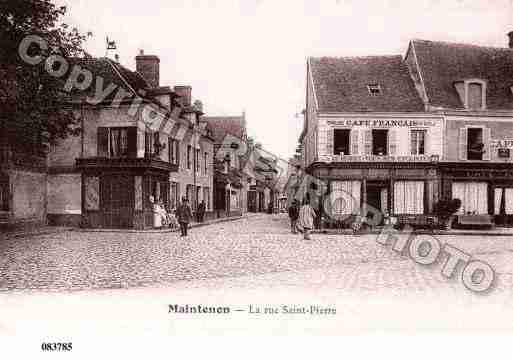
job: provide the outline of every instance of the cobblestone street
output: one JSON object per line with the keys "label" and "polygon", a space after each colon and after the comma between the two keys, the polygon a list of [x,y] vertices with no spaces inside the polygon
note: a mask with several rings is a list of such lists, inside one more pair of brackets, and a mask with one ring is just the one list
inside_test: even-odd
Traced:
{"label": "cobblestone street", "polygon": [[[286,216],[264,214],[245,219],[195,228],[188,239],[180,239],[177,233],[127,234],[108,232],[68,232],[32,237],[7,239],[0,242],[1,254],[0,333],[8,335],[29,334],[37,335],[130,334],[159,335],[233,333],[287,334],[300,333],[337,333],[356,330],[453,329],[511,329],[510,319],[513,314],[513,293],[510,289],[513,269],[513,244],[508,236],[438,236],[441,243],[449,243],[489,263],[499,273],[497,288],[487,295],[478,295],[465,289],[458,276],[450,281],[440,275],[441,264],[423,267],[377,243],[374,236],[313,235],[313,241],[303,241],[299,235],[290,235]],[[316,316],[308,317],[293,315],[261,316],[249,314],[248,306],[315,305],[337,308],[336,316]],[[225,305],[242,311],[231,314],[229,319],[217,316],[168,315],[167,305],[172,303],[196,305]]]}
{"label": "cobblestone street", "polygon": [[[375,235],[356,236],[315,234],[312,241],[305,241],[298,235],[290,234],[286,216],[263,214],[235,221],[194,228],[188,238],[182,239],[175,233],[130,233],[108,232],[66,232],[23,238],[13,238],[0,241],[0,289],[5,290],[43,289],[56,290],[69,290],[126,288],[165,285],[176,281],[225,277],[235,277],[280,272],[296,273],[316,269],[315,284],[328,283],[340,288],[376,290],[386,288],[423,290],[428,288],[462,286],[459,281],[448,281],[440,275],[440,268],[425,268],[414,263],[411,259],[397,255],[390,248],[376,244]],[[452,236],[439,236],[441,243],[449,243],[491,264],[499,274],[498,287],[503,290],[510,283],[513,270],[513,243],[510,237]]]}

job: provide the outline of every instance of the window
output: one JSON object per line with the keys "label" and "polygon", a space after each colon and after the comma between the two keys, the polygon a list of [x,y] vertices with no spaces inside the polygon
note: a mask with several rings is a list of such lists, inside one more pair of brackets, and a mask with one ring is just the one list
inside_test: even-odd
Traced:
{"label": "window", "polygon": [[334,154],[339,155],[337,154],[344,155],[349,155],[350,153],[350,134],[351,130],[347,129],[335,129],[334,132]]}
{"label": "window", "polygon": [[384,129],[377,129],[379,130],[374,129],[373,131],[372,129],[372,154],[375,155],[381,156],[382,155],[387,155],[388,141],[388,130]]}
{"label": "window", "polygon": [[153,133],[152,133],[148,131],[146,132],[145,133],[145,157],[149,157],[153,154],[154,146],[154,138]]}
{"label": "window", "polygon": [[187,160],[186,158],[187,164],[187,169],[191,169],[192,167],[191,161],[192,159],[192,149],[191,145],[188,145],[187,148]]}
{"label": "window", "polygon": [[204,187],[203,190],[203,199],[205,202],[205,207],[206,211],[208,211],[210,207],[210,189],[208,187]]}
{"label": "window", "polygon": [[128,155],[128,136],[126,128],[110,128],[110,157],[120,157]]}
{"label": "window", "polygon": [[398,181],[394,183],[394,214],[424,214],[424,182],[420,181]]}
{"label": "window", "polygon": [[379,84],[374,84],[376,83],[367,85],[368,91],[371,96],[376,96],[381,94],[381,88]]}
{"label": "window", "polygon": [[197,208],[198,204],[199,205],[201,198],[201,188],[202,187],[198,186],[196,188],[195,200],[194,198],[195,203],[194,208]]}
{"label": "window", "polygon": [[178,206],[179,202],[179,196],[178,187],[178,183],[174,182],[171,182],[170,187],[170,206],[171,208],[175,208]]}
{"label": "window", "polygon": [[195,168],[197,173],[199,173],[201,168],[200,154],[200,150],[198,149],[196,149],[195,152]]}
{"label": "window", "polygon": [[206,152],[204,152],[204,173],[205,175],[208,174],[208,153]]}
{"label": "window", "polygon": [[483,130],[480,128],[467,128],[467,160],[482,160],[483,158],[484,147],[483,138]]}
{"label": "window", "polygon": [[486,91],[487,85],[486,81],[479,79],[467,79],[454,82],[454,86],[459,96],[462,103],[466,109],[473,110],[481,110],[486,108]]}
{"label": "window", "polygon": [[192,204],[194,193],[194,186],[192,185],[187,185],[186,188],[186,197],[189,202],[189,204]]}
{"label": "window", "polygon": [[169,153],[169,161],[172,165],[173,164],[179,165],[179,144],[178,140],[171,138],[170,137],[168,141]]}
{"label": "window", "polygon": [[467,108],[470,109],[482,109],[483,107],[483,84],[475,82],[471,82],[473,83],[468,83],[467,96]]}
{"label": "window", "polygon": [[452,199],[456,198],[461,200],[462,204],[457,214],[488,214],[488,184],[485,182],[452,182]]}
{"label": "window", "polygon": [[98,127],[97,134],[97,157],[107,157],[111,158],[133,156],[135,157],[137,144],[137,127],[114,127],[110,128],[106,127]]}
{"label": "window", "polygon": [[9,185],[9,177],[8,175],[4,173],[0,173],[0,210],[3,211],[9,211],[9,192],[10,194]]}
{"label": "window", "polygon": [[424,155],[425,153],[426,130],[411,130],[411,154],[414,155]]}

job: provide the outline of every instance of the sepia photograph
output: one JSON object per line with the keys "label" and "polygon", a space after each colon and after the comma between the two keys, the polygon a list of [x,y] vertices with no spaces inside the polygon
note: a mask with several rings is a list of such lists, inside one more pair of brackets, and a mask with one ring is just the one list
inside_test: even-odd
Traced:
{"label": "sepia photograph", "polygon": [[[437,0],[147,0],[143,2],[114,0],[0,0],[0,336],[35,358],[53,352],[84,355],[96,342],[84,338],[144,338],[169,344],[181,336],[349,337],[356,335],[451,335],[509,333],[513,330],[513,0]],[[369,345],[355,339],[356,352]],[[383,355],[377,343],[372,356]],[[116,344],[106,344],[116,355]]]}

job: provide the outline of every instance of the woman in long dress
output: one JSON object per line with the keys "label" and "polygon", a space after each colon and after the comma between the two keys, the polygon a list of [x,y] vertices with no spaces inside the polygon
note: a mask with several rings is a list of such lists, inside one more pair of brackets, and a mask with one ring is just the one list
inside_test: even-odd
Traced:
{"label": "woman in long dress", "polygon": [[314,210],[309,203],[309,201],[305,199],[305,200],[299,211],[299,216],[298,220],[299,224],[303,229],[304,239],[310,241],[311,237],[310,231],[314,228],[314,219],[316,215]]}

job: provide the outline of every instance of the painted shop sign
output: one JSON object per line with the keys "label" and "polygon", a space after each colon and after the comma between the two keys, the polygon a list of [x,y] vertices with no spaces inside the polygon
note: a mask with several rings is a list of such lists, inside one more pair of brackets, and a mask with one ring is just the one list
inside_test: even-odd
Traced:
{"label": "painted shop sign", "polygon": [[342,156],[338,155],[325,155],[320,157],[320,161],[325,162],[436,162],[440,159],[438,155],[420,155],[398,156],[388,156],[366,155],[346,155]]}
{"label": "painted shop sign", "polygon": [[356,119],[358,120],[350,119],[342,119],[340,120],[329,120],[326,122],[330,125],[339,126],[347,126],[354,127],[358,126],[367,127],[431,127],[436,126],[436,122],[429,120],[410,119],[388,120],[374,120],[370,119],[368,120]]}
{"label": "painted shop sign", "polygon": [[499,148],[503,148],[512,149],[513,147],[513,139],[504,139],[500,140],[492,140],[491,142],[491,146],[494,147]]}

